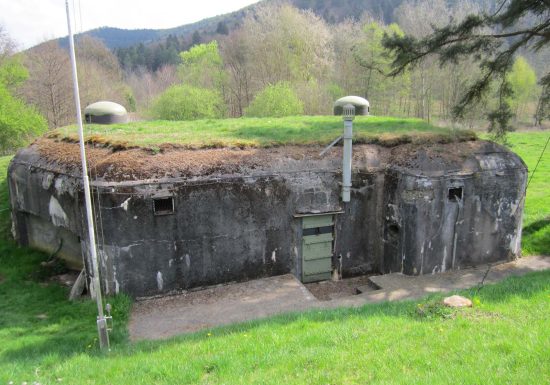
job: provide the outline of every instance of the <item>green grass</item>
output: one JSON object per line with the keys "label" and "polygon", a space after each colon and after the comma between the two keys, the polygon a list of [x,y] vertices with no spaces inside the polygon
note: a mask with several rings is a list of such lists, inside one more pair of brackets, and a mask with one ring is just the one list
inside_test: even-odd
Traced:
{"label": "green grass", "polygon": [[[297,117],[271,118],[212,119],[189,121],[149,121],[110,125],[85,125],[85,132],[88,139],[93,142],[128,147],[134,146],[152,148],[168,143],[190,148],[233,147],[268,147],[289,144],[309,145],[314,144],[328,144],[342,133],[343,125],[341,117],[331,116],[295,116]],[[354,121],[354,140],[358,143],[378,143],[391,146],[400,143],[422,141],[448,142],[458,138],[463,140],[475,138],[475,133],[468,131],[454,131],[447,128],[433,126],[420,119],[407,119],[387,117],[359,116]],[[69,126],[55,130],[51,135],[72,140],[77,140],[76,126]]]}
{"label": "green grass", "polygon": [[524,214],[522,244],[522,251],[524,255],[550,255],[550,143],[540,161],[534,176],[533,173],[535,166],[550,135],[550,131],[533,131],[531,132],[516,132],[508,134],[508,140],[511,150],[515,152],[524,160],[528,167],[529,171],[529,178],[532,178],[527,191]]}
{"label": "green grass", "polygon": [[[70,304],[66,299],[67,290],[54,284],[44,285],[43,278],[47,274],[38,263],[49,257],[17,246],[8,237],[9,217],[5,179],[0,185],[0,348],[0,384],[29,382],[76,384],[325,384],[550,384],[550,271],[508,279],[496,285],[486,286],[478,294],[474,290],[462,292],[474,298],[474,309],[453,311],[440,307],[437,295],[420,301],[369,305],[356,309],[340,309],[292,314],[183,336],[165,341],[129,344],[125,328],[130,302],[123,296],[109,300],[114,304],[116,324],[112,352],[106,356],[98,352],[95,325],[95,304],[89,300]],[[529,187],[525,210],[524,251],[543,252],[549,248],[548,229],[550,179],[548,154],[541,163]],[[511,133],[509,142],[533,170],[547,133]],[[9,157],[0,158],[0,171],[4,176]],[[44,320],[36,315],[47,315]]]}

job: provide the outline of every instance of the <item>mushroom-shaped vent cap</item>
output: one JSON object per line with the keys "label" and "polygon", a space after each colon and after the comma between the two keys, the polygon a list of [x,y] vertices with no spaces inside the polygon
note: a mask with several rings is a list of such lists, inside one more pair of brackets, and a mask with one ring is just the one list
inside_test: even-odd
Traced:
{"label": "mushroom-shaped vent cap", "polygon": [[84,111],[86,122],[91,123],[107,124],[114,123],[120,123],[127,122],[127,112],[123,105],[108,101],[100,101],[91,104],[86,107]]}
{"label": "mushroom-shaped vent cap", "polygon": [[335,101],[334,106],[334,115],[343,115],[343,107],[348,104],[354,105],[355,109],[355,115],[369,115],[370,106],[369,102],[365,99],[361,97],[355,96],[347,96],[339,99]]}

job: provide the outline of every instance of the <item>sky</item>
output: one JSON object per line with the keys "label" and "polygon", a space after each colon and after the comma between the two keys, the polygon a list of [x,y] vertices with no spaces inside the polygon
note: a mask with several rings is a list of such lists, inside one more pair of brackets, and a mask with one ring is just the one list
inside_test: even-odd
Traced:
{"label": "sky", "polygon": [[[103,0],[69,0],[69,5],[73,22],[73,32],[80,32],[104,26],[132,29],[144,28],[159,29],[170,28],[194,22],[206,18],[234,11],[256,2],[259,0]],[[0,0],[0,23],[8,34],[18,45],[18,49],[24,49],[50,39],[68,35],[66,21],[65,0]]]}

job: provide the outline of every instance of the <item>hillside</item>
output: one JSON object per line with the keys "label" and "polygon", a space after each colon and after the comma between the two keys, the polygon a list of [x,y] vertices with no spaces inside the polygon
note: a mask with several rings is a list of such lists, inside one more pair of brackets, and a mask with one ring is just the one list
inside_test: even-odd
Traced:
{"label": "hillside", "polygon": [[[116,52],[122,66],[126,69],[124,57],[128,54],[128,49],[143,53],[143,46],[153,48],[161,44],[173,46],[176,37],[176,51],[183,51],[188,49],[197,42],[209,42],[219,36],[220,28],[223,34],[229,33],[240,26],[245,16],[264,4],[276,3],[281,0],[263,0],[249,6],[233,12],[204,19],[196,22],[167,29],[134,29],[130,30],[111,27],[107,26],[90,30],[76,36],[77,40],[82,35],[91,36],[100,40],[110,49]],[[380,20],[387,24],[396,22],[395,11],[399,6],[412,0],[289,0],[287,1],[298,9],[310,10],[331,24],[339,23],[347,19],[357,19],[367,12],[375,19]],[[529,52],[521,52],[535,69],[539,75],[544,72],[550,53],[550,49],[543,49],[536,54]],[[483,8],[490,10],[495,7],[496,0],[473,0]],[[62,47],[68,47],[68,41],[66,37],[57,39]],[[448,0],[448,4],[460,4],[461,0]],[[177,63],[178,57],[165,61],[171,64]],[[158,66],[154,66],[151,70],[156,70]]]}
{"label": "hillside", "polygon": [[[96,28],[83,33],[102,40],[110,49],[125,48],[141,43],[146,44],[161,40],[169,35],[173,35],[190,41],[192,36],[195,32],[199,32],[205,42],[215,35],[219,23],[225,24],[230,31],[237,27],[248,12],[253,12],[260,6],[267,3],[276,3],[280,0],[263,0],[234,12],[213,17],[168,29],[147,29],[127,30],[109,27]],[[388,24],[394,22],[394,10],[407,0],[289,0],[288,2],[297,8],[304,10],[311,10],[331,24],[338,23],[346,19],[357,19],[366,12],[375,18],[381,20]],[[496,0],[476,0],[481,4],[494,4]],[[66,45],[66,38],[60,39],[62,45]],[[449,0],[450,3],[460,2],[460,0]]]}

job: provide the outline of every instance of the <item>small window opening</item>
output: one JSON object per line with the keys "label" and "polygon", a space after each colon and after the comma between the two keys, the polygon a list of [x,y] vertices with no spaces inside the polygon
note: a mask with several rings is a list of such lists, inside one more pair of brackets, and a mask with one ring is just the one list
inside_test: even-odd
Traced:
{"label": "small window opening", "polygon": [[388,227],[388,231],[391,236],[397,236],[399,233],[399,226],[396,224],[390,224]]}
{"label": "small window opening", "polygon": [[153,203],[154,214],[156,215],[160,215],[173,214],[174,210],[174,204],[173,197],[167,197],[165,198],[159,198],[153,199]]}
{"label": "small window opening", "polygon": [[448,193],[448,200],[451,201],[462,200],[463,194],[463,188],[461,187],[452,187],[454,188],[449,188]]}
{"label": "small window opening", "polygon": [[303,236],[327,234],[333,233],[333,226],[326,226],[322,227],[304,229],[303,232]]}

